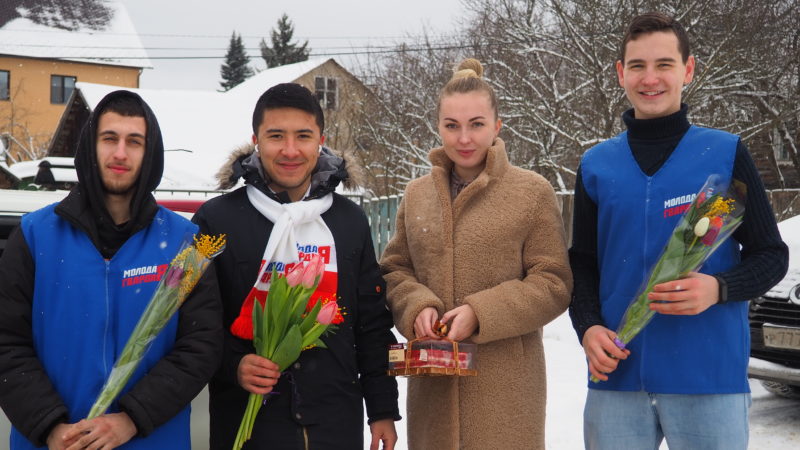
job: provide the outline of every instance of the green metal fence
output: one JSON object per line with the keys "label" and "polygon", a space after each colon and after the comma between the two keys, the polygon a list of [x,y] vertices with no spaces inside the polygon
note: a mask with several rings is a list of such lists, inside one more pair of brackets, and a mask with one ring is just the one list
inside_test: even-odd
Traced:
{"label": "green metal fence", "polygon": [[[376,257],[380,258],[389,240],[393,236],[397,212],[401,196],[395,196],[381,197],[370,199],[363,199],[350,198],[361,205],[367,216],[370,224],[374,248],[376,253]],[[571,230],[572,198],[572,193],[558,193],[557,196],[560,203],[562,214],[568,235]]]}
{"label": "green metal fence", "polygon": [[386,246],[394,231],[396,217],[400,199],[400,196],[389,196],[387,197],[380,197],[368,200],[362,200],[361,204],[369,220],[372,234],[373,243],[377,257],[379,258]]}

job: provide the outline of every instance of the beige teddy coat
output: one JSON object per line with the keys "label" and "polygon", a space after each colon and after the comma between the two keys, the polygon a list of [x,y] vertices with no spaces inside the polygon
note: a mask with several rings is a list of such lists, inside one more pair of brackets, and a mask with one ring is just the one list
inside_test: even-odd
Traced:
{"label": "beige teddy coat", "polygon": [[546,377],[541,328],[562,313],[568,306],[572,280],[567,257],[564,228],[554,192],[550,184],[538,174],[512,166],[509,162],[503,141],[499,137],[488,151],[485,170],[451,202],[449,176],[453,164],[441,148],[431,150],[432,173],[409,183],[398,211],[396,230],[380,261],[387,283],[387,295],[397,329],[408,339],[414,338],[413,323],[424,307],[435,307],[440,315],[460,305],[469,304],[476,313],[479,323],[478,331],[468,339],[478,344],[478,377],[417,377],[409,379],[407,400],[408,440],[410,450],[486,449],[544,449]]}

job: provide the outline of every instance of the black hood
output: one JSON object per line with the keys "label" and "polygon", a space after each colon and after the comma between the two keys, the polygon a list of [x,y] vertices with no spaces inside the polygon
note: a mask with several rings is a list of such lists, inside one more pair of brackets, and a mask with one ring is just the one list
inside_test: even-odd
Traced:
{"label": "black hood", "polygon": [[[74,162],[79,184],[55,211],[68,220],[86,231],[104,255],[113,254],[129,236],[148,225],[157,211],[157,205],[151,193],[160,183],[164,166],[164,148],[160,128],[153,112],[140,96],[130,91],[118,90],[108,94],[97,105],[82,130],[79,140]],[[146,129],[145,151],[140,172],[130,206],[130,220],[124,224],[115,225],[105,205],[105,193],[97,160],[96,144],[99,119],[109,101],[122,97],[129,97],[141,105],[145,115]]]}
{"label": "black hood", "polygon": [[145,113],[146,131],[146,147],[141,169],[135,192],[131,202],[131,218],[136,217],[142,206],[161,181],[164,164],[164,150],[161,132],[156,117],[150,108],[139,95],[129,91],[119,90],[109,94],[100,101],[82,130],[74,162],[79,182],[79,187],[83,196],[88,199],[92,210],[108,215],[105,205],[103,185],[97,161],[96,144],[99,119],[109,101],[119,97],[129,97],[137,101],[142,107]]}

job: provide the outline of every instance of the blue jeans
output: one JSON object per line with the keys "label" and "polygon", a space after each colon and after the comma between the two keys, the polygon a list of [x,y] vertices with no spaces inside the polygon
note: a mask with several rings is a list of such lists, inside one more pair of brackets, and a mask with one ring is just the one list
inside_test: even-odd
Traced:
{"label": "blue jeans", "polygon": [[586,450],[657,450],[665,437],[670,450],[730,450],[747,449],[749,435],[748,418],[751,397],[749,393],[705,395],[656,394],[644,392],[626,392],[589,389],[584,412],[584,439]]}

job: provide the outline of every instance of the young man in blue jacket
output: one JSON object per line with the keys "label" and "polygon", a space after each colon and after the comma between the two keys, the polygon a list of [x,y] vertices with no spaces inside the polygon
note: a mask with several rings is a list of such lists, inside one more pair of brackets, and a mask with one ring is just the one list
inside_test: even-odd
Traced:
{"label": "young man in blue jacket", "polygon": [[11,234],[0,263],[0,329],[0,404],[13,425],[9,447],[14,450],[39,448],[60,449],[190,449],[190,403],[218,367],[222,352],[221,306],[214,270],[207,270],[181,308],[153,341],[139,366],[106,415],[84,420],[157,286],[161,276],[185,239],[195,233],[198,227],[182,217],[157,205],[152,193],[160,181],[164,164],[164,150],[159,126],[151,109],[138,95],[128,91],[114,91],[100,101],[83,129],[74,161],[79,183],[63,201],[23,216],[20,227]]}
{"label": "young man in blue jacket", "polygon": [[[590,383],[584,413],[584,436],[587,449],[656,448],[665,437],[670,448],[717,449],[746,449],[750,400],[747,369],[750,346],[746,300],[762,294],[781,279],[787,270],[788,249],[781,239],[759,175],[746,148],[738,136],[689,124],[686,105],[681,103],[682,88],[693,80],[695,63],[685,31],[676,20],[655,12],[634,17],[623,39],[620,59],[616,64],[618,79],[633,107],[622,115],[628,130],[588,150],[582,159],[576,182],[573,241],[569,256],[576,283],[569,312],[586,354],[590,373],[602,381]],[[747,185],[747,197],[743,224],[697,273],[690,273],[686,278],[659,284],[649,296],[655,319],[622,351],[612,342],[623,313],[643,283],[680,217],[665,213],[679,198],[688,204],[710,174],[717,173],[727,180],[738,179]]]}

